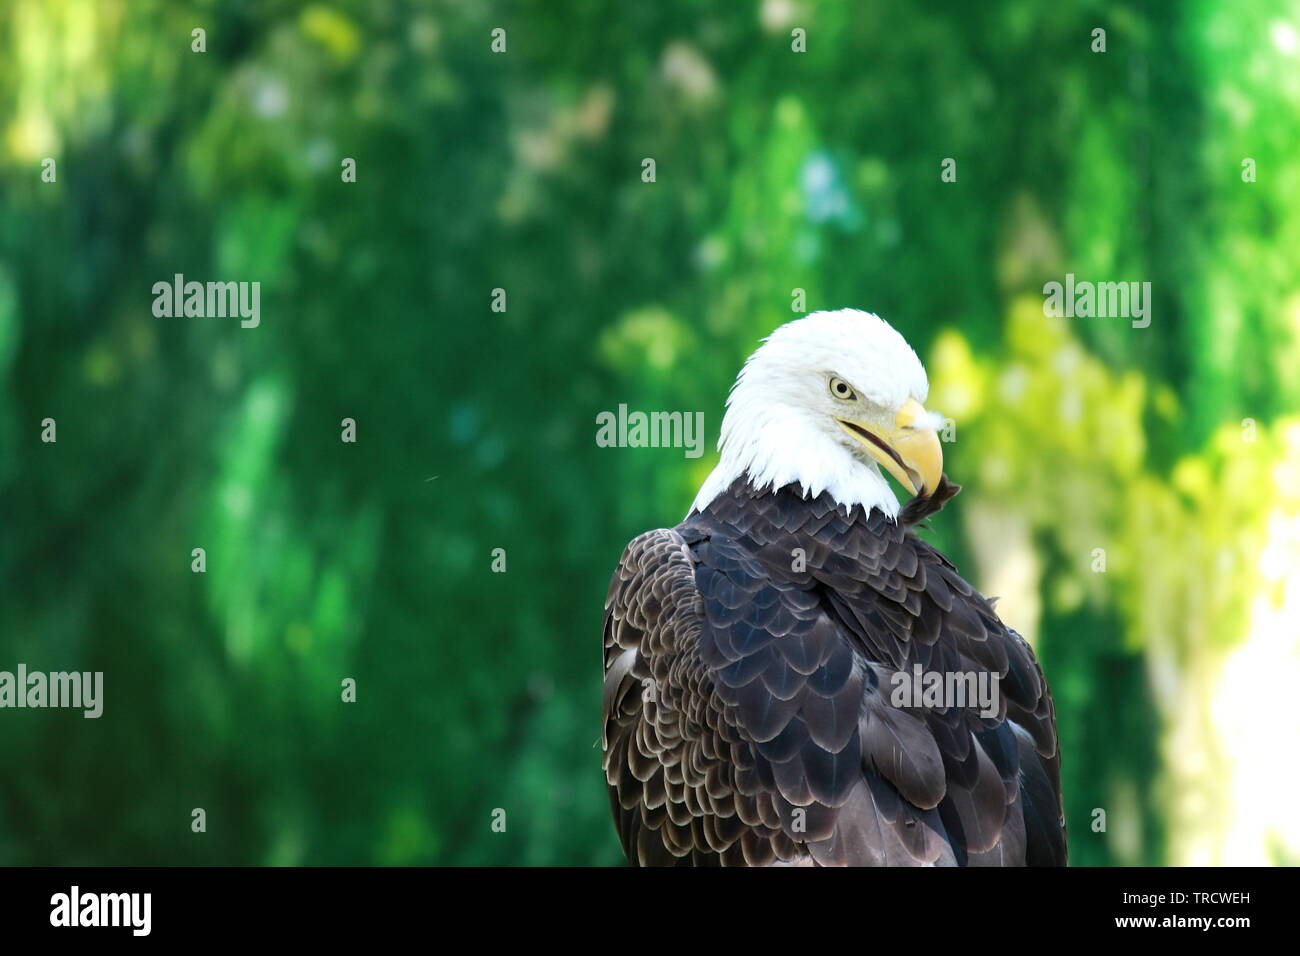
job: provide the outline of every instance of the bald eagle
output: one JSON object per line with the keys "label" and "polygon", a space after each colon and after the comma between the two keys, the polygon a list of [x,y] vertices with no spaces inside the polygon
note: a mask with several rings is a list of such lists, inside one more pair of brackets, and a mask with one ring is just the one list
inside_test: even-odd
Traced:
{"label": "bald eagle", "polygon": [[[604,619],[603,758],[613,817],[627,858],[633,865],[1065,865],[1066,847],[1054,705],[1042,672],[1026,640],[1002,623],[991,604],[913,530],[959,490],[943,474],[939,416],[924,409],[929,384],[922,364],[900,334],[873,313],[843,310],[810,314],[776,329],[748,359],[731,390],[721,430],[720,459],[680,525],[643,533],[625,548],[609,588]],[[914,497],[902,509],[881,467]]]}

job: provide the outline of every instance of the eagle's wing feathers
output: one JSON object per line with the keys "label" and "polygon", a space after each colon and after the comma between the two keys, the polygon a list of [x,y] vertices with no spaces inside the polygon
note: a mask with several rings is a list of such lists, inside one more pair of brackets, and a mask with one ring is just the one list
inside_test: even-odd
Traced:
{"label": "eagle's wing feathers", "polygon": [[[673,530],[650,531],[628,545],[610,586],[605,617],[605,769],[614,815],[629,860],[643,865],[708,864],[1006,865],[1064,862],[1054,716],[1043,678],[1028,646],[933,548],[891,523],[863,527],[874,519],[789,495],[734,495]],[[1003,678],[997,716],[980,716],[975,709],[899,707],[889,701],[895,675],[918,663],[927,671],[992,671]]]}
{"label": "eagle's wing feathers", "polygon": [[[695,560],[679,532],[664,529],[643,534],[628,545],[616,571],[605,606],[605,771],[615,817],[628,860],[641,865],[728,863],[758,865],[797,857],[794,841],[784,838],[764,788],[772,785],[756,772],[754,739],[742,734],[715,689],[715,676],[701,659],[701,635],[705,630],[705,610],[696,581]],[[736,631],[743,649],[727,648],[731,658],[718,658],[725,668],[764,652],[765,647],[743,646],[747,630]],[[723,579],[718,585],[724,601],[735,602],[736,596]],[[736,681],[740,674],[733,668],[728,677]]]}

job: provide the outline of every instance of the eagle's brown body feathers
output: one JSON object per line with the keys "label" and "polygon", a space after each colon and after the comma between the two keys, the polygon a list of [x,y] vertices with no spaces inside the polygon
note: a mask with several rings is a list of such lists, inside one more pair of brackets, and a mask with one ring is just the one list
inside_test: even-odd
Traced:
{"label": "eagle's brown body feathers", "polygon": [[[897,523],[875,510],[838,507],[828,494],[805,500],[792,487],[758,493],[742,480],[675,528],[647,532],[628,545],[610,586],[605,615],[604,763],[614,817],[629,862],[641,865],[1064,865],[1066,853],[1052,697],[1030,648],[936,550],[908,527],[940,506],[956,489],[945,485],[925,502],[915,500]],[[918,663],[928,672],[993,672],[1001,678],[998,716],[980,717],[977,708],[893,707],[892,676]]]}

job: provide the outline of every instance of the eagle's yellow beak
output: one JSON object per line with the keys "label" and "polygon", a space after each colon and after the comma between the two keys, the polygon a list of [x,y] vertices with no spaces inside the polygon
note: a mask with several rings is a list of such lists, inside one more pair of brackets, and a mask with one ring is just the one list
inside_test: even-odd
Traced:
{"label": "eagle's yellow beak", "polygon": [[866,423],[837,419],[842,428],[852,436],[892,475],[915,496],[929,495],[937,487],[943,471],[942,449],[937,432],[931,423],[932,416],[917,400],[909,398],[897,415],[892,431],[886,432]]}

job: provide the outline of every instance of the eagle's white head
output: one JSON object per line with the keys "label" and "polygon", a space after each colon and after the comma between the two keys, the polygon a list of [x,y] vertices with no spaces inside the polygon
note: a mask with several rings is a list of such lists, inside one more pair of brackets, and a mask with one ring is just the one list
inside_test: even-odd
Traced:
{"label": "eagle's white head", "polygon": [[937,434],[943,417],[924,409],[929,384],[923,365],[901,335],[879,317],[856,309],[813,313],[777,328],[747,360],[729,396],[719,442],[720,462],[701,487],[691,510],[699,512],[743,474],[758,490],[800,484],[806,497],[826,492],[846,508],[856,504],[897,517],[900,503],[879,468],[881,464],[913,495],[932,493],[942,475],[942,453]]}

